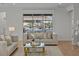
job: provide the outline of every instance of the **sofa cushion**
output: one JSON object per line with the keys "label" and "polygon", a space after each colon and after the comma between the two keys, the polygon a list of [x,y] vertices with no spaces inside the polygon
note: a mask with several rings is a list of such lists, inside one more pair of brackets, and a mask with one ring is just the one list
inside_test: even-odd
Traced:
{"label": "sofa cushion", "polygon": [[4,35],[0,35],[0,41],[4,41],[5,39]]}
{"label": "sofa cushion", "polygon": [[35,37],[36,35],[36,39],[44,39],[44,33],[42,32],[40,33],[36,33]]}
{"label": "sofa cushion", "polygon": [[3,41],[1,37],[0,40],[1,41]]}
{"label": "sofa cushion", "polygon": [[46,32],[46,39],[52,39],[52,32]]}
{"label": "sofa cushion", "polygon": [[47,36],[48,34],[48,39],[52,39],[52,34],[53,33],[49,32],[48,32]]}
{"label": "sofa cushion", "polygon": [[18,40],[18,36],[11,36],[12,42],[17,42]]}
{"label": "sofa cushion", "polygon": [[7,35],[6,37],[5,35],[5,41],[7,41],[7,46],[10,46],[12,43],[11,37]]}
{"label": "sofa cushion", "polygon": [[27,39],[33,39],[33,38],[29,32],[27,35]]}

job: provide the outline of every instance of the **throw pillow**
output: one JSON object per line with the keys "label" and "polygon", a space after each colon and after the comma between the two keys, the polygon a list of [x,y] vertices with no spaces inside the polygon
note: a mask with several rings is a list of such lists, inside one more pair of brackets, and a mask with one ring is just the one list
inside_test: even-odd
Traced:
{"label": "throw pillow", "polygon": [[1,41],[3,41],[1,37],[0,40]]}
{"label": "throw pillow", "polygon": [[7,46],[10,46],[12,43],[11,37],[7,35],[6,37],[5,35],[5,41],[7,41]]}
{"label": "throw pillow", "polygon": [[5,39],[4,35],[0,35],[0,41],[4,41]]}
{"label": "throw pillow", "polygon": [[18,40],[18,36],[11,36],[12,42],[17,42]]}

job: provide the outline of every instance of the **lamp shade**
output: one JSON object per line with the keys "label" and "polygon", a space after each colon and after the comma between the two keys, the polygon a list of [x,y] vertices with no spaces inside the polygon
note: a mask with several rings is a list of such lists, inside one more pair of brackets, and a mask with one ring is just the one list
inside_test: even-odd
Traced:
{"label": "lamp shade", "polygon": [[15,31],[15,27],[9,27],[9,31]]}

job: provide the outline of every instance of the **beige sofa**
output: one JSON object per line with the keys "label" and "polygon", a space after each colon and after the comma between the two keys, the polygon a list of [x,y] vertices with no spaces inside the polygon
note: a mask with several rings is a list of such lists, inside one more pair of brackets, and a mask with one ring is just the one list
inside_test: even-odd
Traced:
{"label": "beige sofa", "polygon": [[28,33],[24,34],[24,38],[23,41],[24,39],[24,44],[29,40],[33,39],[34,38],[30,35],[33,34],[34,34],[36,39],[40,39],[41,40],[46,44],[58,44],[57,38],[57,34],[53,32],[54,33],[50,32],[39,32],[37,33]]}
{"label": "beige sofa", "polygon": [[[17,48],[18,37],[15,36],[11,36],[11,38],[8,39],[11,39],[12,41],[10,45],[7,45],[9,43],[6,41],[6,38],[3,37],[3,38],[0,37],[0,56],[8,56],[11,55],[15,49]],[[9,36],[10,37],[10,36]],[[2,39],[2,40],[1,40]]]}

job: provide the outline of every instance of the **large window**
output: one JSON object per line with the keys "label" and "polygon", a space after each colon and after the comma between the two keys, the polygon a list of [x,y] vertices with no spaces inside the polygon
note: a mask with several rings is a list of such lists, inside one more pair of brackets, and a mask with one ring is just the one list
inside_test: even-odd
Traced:
{"label": "large window", "polygon": [[24,27],[23,31],[24,33],[29,32],[40,32],[53,31],[53,21],[52,14],[23,14],[23,19],[24,17],[23,24],[23,29]]}

